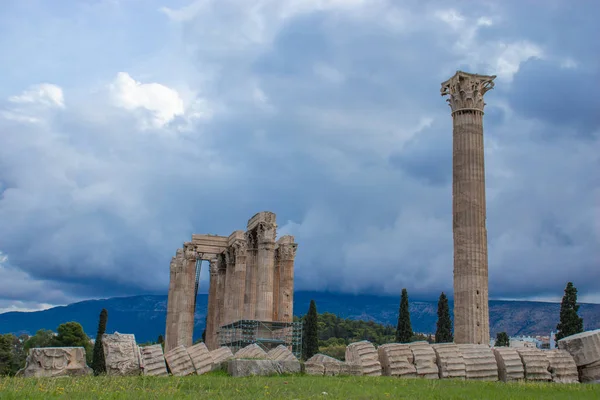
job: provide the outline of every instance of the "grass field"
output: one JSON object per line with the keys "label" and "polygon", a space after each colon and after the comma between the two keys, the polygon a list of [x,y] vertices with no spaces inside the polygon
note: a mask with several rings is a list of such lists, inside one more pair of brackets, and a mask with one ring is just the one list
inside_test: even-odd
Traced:
{"label": "grass field", "polygon": [[37,399],[60,398],[85,399],[258,399],[266,398],[285,399],[479,399],[600,399],[600,385],[582,384],[569,385],[545,383],[520,383],[506,384],[499,382],[478,382],[470,381],[401,379],[386,377],[337,377],[291,376],[235,378],[218,373],[201,376],[159,378],[145,377],[97,377],[42,379],[24,378],[0,378],[0,399]]}

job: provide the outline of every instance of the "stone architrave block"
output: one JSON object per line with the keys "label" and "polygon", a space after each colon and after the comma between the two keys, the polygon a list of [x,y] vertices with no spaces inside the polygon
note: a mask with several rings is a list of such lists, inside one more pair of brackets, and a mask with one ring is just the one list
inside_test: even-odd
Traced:
{"label": "stone architrave block", "polygon": [[26,359],[26,363],[25,367],[17,372],[17,376],[30,377],[50,377],[81,376],[90,375],[93,370],[86,365],[86,353],[84,347],[49,347],[47,348],[31,348]]}
{"label": "stone architrave block", "polygon": [[495,347],[493,350],[497,362],[499,379],[504,382],[523,380],[525,379],[524,366],[522,361],[516,349],[508,347]]}
{"label": "stone architrave block", "polygon": [[550,364],[545,352],[536,348],[516,348],[517,351],[521,359],[524,366],[525,378],[526,380],[537,381],[551,381],[552,377],[549,371]]}
{"label": "stone architrave block", "polygon": [[117,332],[113,334],[104,334],[102,338],[102,343],[105,356],[106,371],[108,376],[127,376],[140,375],[141,371],[141,363],[140,354],[133,334],[121,334]]}
{"label": "stone architrave block", "polygon": [[196,371],[193,364],[192,360],[186,349],[184,345],[180,345],[168,351],[165,355],[165,358],[170,370],[172,375],[177,376],[185,376],[194,374]]}
{"label": "stone architrave block", "polygon": [[270,350],[267,354],[269,359],[276,361],[299,361],[294,355],[285,345],[280,345],[275,348]]}
{"label": "stone architrave block", "polygon": [[475,380],[499,381],[498,365],[494,354],[491,348],[487,345],[469,344],[459,344],[458,348],[464,360],[465,364],[466,379]]}
{"label": "stone architrave block", "polygon": [[141,347],[140,346],[140,350],[143,362],[143,375],[150,376],[168,376],[168,374],[165,361],[162,346],[159,344],[147,346]]}
{"label": "stone architrave block", "polygon": [[428,343],[424,341],[416,342],[408,344],[413,354],[413,362],[416,368],[417,376],[421,378],[430,379],[439,379],[439,370],[437,364],[437,358],[432,346]]}
{"label": "stone architrave block", "polygon": [[363,374],[363,369],[361,365],[348,363],[344,362],[340,362],[340,370],[339,375],[360,376]]}
{"label": "stone architrave block", "polygon": [[213,367],[213,359],[208,349],[204,343],[201,342],[194,345],[187,349],[187,351],[191,359],[197,374],[200,375],[211,371]]}
{"label": "stone architrave block", "polygon": [[551,374],[553,382],[564,383],[579,383],[579,376],[577,367],[573,358],[566,350],[550,350],[545,352],[549,362],[549,370]]}
{"label": "stone architrave block", "polygon": [[582,367],[579,367],[579,371],[581,380],[581,382],[588,383],[594,382],[596,383],[600,383],[600,361],[594,363],[588,364]]}
{"label": "stone architrave block", "polygon": [[578,367],[584,366],[596,362],[600,362],[600,329],[591,331],[587,331],[563,338],[558,341],[558,345],[559,349],[565,350],[573,356],[575,362]]}
{"label": "stone architrave block", "polygon": [[363,371],[363,375],[368,376],[381,376],[382,372],[379,360],[378,353],[373,344],[367,341],[362,341],[358,342],[352,343],[346,347],[345,358],[347,363],[361,365]]}
{"label": "stone architrave block", "polygon": [[267,354],[257,343],[253,343],[237,351],[234,356],[235,359],[250,359],[265,360],[269,358]]}
{"label": "stone architrave block", "polygon": [[321,354],[317,354],[307,360],[304,365],[305,373],[309,375],[323,375],[327,374],[332,376],[337,370],[339,375],[341,361],[329,356]]}
{"label": "stone architrave block", "polygon": [[213,360],[213,365],[212,369],[215,370],[220,369],[224,366],[226,366],[227,361],[234,358],[234,356],[230,348],[224,346],[213,350],[209,352]]}
{"label": "stone architrave block", "polygon": [[413,363],[413,354],[408,344],[392,343],[382,345],[377,348],[380,363],[382,368],[382,374],[385,376],[394,376],[408,378],[412,378],[416,377],[416,369]]}
{"label": "stone architrave block", "polygon": [[444,343],[442,344],[433,344],[432,347],[436,355],[436,363],[438,367],[440,378],[461,379],[466,379],[466,369],[465,362],[460,351],[459,350],[457,345],[450,343]]}

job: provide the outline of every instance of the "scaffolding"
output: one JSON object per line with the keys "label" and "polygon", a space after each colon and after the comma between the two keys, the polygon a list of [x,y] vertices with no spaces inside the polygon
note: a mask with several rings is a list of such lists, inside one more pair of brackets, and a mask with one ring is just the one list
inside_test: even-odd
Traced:
{"label": "scaffolding", "polygon": [[240,320],[227,325],[221,326],[218,331],[218,338],[220,346],[225,346],[230,347],[233,353],[251,344],[255,343],[267,352],[272,349],[280,345],[287,347],[297,358],[301,358],[302,340],[302,322],[280,322],[249,320]]}

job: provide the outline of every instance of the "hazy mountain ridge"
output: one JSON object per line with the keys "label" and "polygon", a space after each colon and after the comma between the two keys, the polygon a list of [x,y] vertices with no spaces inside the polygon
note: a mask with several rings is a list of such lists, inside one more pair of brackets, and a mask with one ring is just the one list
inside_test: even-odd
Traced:
{"label": "hazy mountain ridge", "polygon": [[[135,333],[138,342],[155,341],[159,334],[164,334],[165,325],[167,296],[151,295],[136,296],[84,301],[37,312],[11,312],[0,314],[0,333],[34,333],[41,328],[55,330],[59,324],[70,321],[80,322],[89,336],[95,337],[99,314],[102,308],[107,308],[109,316],[107,332]],[[296,292],[294,314],[299,315],[305,314],[311,299],[315,300],[319,312],[330,312],[345,318],[369,320],[386,324],[396,324],[399,301],[399,297],[382,297],[370,295],[354,295],[317,292]],[[523,301],[490,301],[490,328],[492,333],[507,331],[509,335],[522,334],[536,334],[547,335],[556,328],[559,316],[560,304]],[[417,332],[434,332],[437,318],[437,301],[411,301],[410,308],[413,330]],[[585,329],[600,329],[600,304],[581,304],[580,314],[584,319]],[[195,337],[200,337],[204,328],[206,312],[207,294],[200,294],[197,300]]]}

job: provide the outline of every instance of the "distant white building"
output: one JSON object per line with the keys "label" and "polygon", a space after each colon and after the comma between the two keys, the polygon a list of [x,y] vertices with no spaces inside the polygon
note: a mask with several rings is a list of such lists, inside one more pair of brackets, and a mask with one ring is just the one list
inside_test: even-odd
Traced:
{"label": "distant white building", "polygon": [[509,347],[520,348],[541,348],[543,342],[533,337],[527,336],[516,336],[514,337],[510,337]]}

